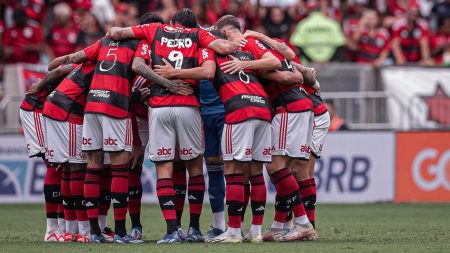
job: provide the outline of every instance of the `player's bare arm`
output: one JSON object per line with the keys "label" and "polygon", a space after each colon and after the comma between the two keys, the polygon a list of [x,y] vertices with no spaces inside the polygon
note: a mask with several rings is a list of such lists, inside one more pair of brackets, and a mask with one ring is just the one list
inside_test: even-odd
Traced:
{"label": "player's bare arm", "polygon": [[49,84],[54,84],[56,85],[60,83],[72,70],[72,65],[68,64],[70,65],[65,65],[54,69],[46,74],[43,79],[39,79],[38,82],[31,86],[30,90],[27,92],[27,96],[29,94],[35,94],[42,90],[42,88],[43,88]]}
{"label": "player's bare arm", "polygon": [[280,84],[285,85],[299,84],[303,83],[303,77],[301,73],[296,69],[294,69],[294,72],[286,71],[278,71],[280,70],[272,71],[267,71],[262,73],[261,76],[266,79],[276,82]]}
{"label": "player's bare arm", "polygon": [[169,80],[159,75],[154,71],[146,64],[145,59],[139,57],[135,57],[132,64],[132,70],[137,74],[143,77],[156,83],[157,84],[166,88],[173,93],[181,95],[189,95],[193,93],[193,89],[180,80]]}
{"label": "player's bare arm", "polygon": [[248,30],[244,33],[244,37],[255,37],[262,41],[266,42],[269,45],[279,53],[286,59],[291,62],[296,56],[295,52],[289,47],[284,43],[279,42],[261,33],[255,31],[249,30]]}
{"label": "player's bare arm", "polygon": [[59,66],[60,66],[66,63],[73,63],[77,64],[85,62],[89,60],[89,59],[83,49],[79,51],[68,55],[58,57],[51,61],[48,66],[48,70],[51,71]]}
{"label": "player's bare arm", "polygon": [[[312,69],[306,67],[298,63],[294,62],[290,63],[302,74],[304,80],[304,84],[311,86],[314,86],[317,82],[315,75]],[[315,69],[314,70],[315,72]]]}
{"label": "player's bare arm", "polygon": [[122,40],[135,38],[134,32],[133,31],[131,27],[127,27],[123,28],[119,27],[113,27],[109,30],[108,35],[114,40]]}
{"label": "player's bare arm", "polygon": [[209,42],[208,48],[222,55],[227,55],[235,51],[240,47],[239,43],[238,43],[223,39],[218,39],[214,41],[210,43]]}
{"label": "player's bare arm", "polygon": [[155,65],[155,72],[161,76],[168,79],[186,79],[201,80],[210,79],[214,78],[215,70],[216,70],[216,66],[215,62],[210,60],[205,62],[200,66],[195,68],[187,69],[175,69],[167,60],[163,59],[164,65]]}
{"label": "player's bare arm", "polygon": [[267,71],[271,70],[275,70],[281,67],[280,61],[270,52],[266,52],[261,58],[261,59],[249,61],[242,61],[233,56],[229,55],[232,60],[221,64],[221,69],[226,73],[233,74],[246,69]]}

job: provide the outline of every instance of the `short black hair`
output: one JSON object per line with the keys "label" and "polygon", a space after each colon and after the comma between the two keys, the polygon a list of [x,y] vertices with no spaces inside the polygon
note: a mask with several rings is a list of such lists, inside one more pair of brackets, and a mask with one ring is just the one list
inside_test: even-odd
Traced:
{"label": "short black hair", "polygon": [[211,30],[210,33],[214,36],[221,39],[227,39],[226,35],[222,32],[218,30]]}
{"label": "short black hair", "polygon": [[192,10],[188,8],[183,8],[175,13],[175,14],[172,18],[172,23],[175,24],[179,24],[187,28],[196,28],[197,26],[196,16]]}
{"label": "short black hair", "polygon": [[149,12],[141,16],[138,22],[139,22],[140,25],[146,24],[157,23],[162,23],[163,25],[164,21],[163,18],[158,14],[157,13],[153,13]]}
{"label": "short black hair", "polygon": [[241,31],[241,26],[239,21],[235,16],[231,15],[224,15],[226,16],[222,16],[217,22],[216,25],[216,29],[221,30],[226,26],[230,26],[240,31]]}

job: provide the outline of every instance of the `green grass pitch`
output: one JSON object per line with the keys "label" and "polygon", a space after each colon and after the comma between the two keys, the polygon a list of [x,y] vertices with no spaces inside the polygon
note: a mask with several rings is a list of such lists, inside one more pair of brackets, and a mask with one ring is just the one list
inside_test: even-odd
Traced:
{"label": "green grass pitch", "polygon": [[[367,204],[363,205],[320,205],[317,212],[319,240],[315,242],[275,243],[265,243],[257,245],[247,244],[230,245],[202,244],[156,245],[155,241],[160,238],[165,230],[164,223],[158,205],[143,205],[144,244],[138,245],[117,245],[111,244],[95,245],[71,243],[42,243],[45,227],[44,210],[42,205],[0,205],[0,252],[56,252],[60,253],[71,252],[106,252],[110,253],[139,252],[151,253],[190,252],[209,252],[214,253],[227,252],[246,253],[255,252],[259,253],[264,252],[286,253],[291,252],[301,253],[320,252],[405,252],[450,252],[450,204]],[[205,206],[201,221],[204,233],[208,228],[211,218],[209,206]],[[267,206],[265,219],[264,230],[269,226],[273,215],[273,206]],[[246,219],[248,222],[251,218],[248,213]],[[183,221],[187,221],[187,212]]]}

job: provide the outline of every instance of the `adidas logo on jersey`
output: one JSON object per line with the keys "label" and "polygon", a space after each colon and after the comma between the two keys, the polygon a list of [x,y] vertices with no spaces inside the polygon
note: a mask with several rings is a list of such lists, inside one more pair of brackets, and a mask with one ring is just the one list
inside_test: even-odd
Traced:
{"label": "adidas logo on jersey", "polygon": [[243,211],[243,207],[242,207],[236,211],[241,212]]}
{"label": "adidas logo on jersey", "polygon": [[174,202],[170,200],[170,201],[167,202],[162,205],[166,206],[174,206]]}
{"label": "adidas logo on jersey", "polygon": [[264,211],[265,209],[265,207],[263,206],[258,207],[260,208],[255,209],[255,211]]}
{"label": "adidas logo on jersey", "polygon": [[114,204],[120,204],[120,201],[116,200],[118,199],[113,198],[111,202]]}
{"label": "adidas logo on jersey", "polygon": [[66,201],[64,199],[63,202],[62,202],[64,206],[67,206],[68,205]]}
{"label": "adidas logo on jersey", "polygon": [[89,201],[90,202],[88,202],[84,205],[87,207],[91,207],[95,205],[93,203]]}
{"label": "adidas logo on jersey", "polygon": [[189,195],[188,198],[190,200],[197,200],[197,198],[195,196],[191,195]]}

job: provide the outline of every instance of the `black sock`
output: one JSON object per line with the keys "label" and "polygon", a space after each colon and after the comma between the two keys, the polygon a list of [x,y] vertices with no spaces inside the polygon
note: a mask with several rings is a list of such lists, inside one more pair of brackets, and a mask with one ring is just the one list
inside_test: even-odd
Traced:
{"label": "black sock", "polygon": [[131,223],[132,223],[132,227],[137,227],[142,228],[141,222],[140,219],[140,214],[133,214],[135,215],[130,215]]}
{"label": "black sock", "polygon": [[167,228],[167,234],[172,234],[173,232],[177,231],[177,224],[176,220],[166,220]]}
{"label": "black sock", "polygon": [[115,234],[119,235],[121,237],[125,236],[126,234],[125,220],[116,220],[115,223]]}
{"label": "black sock", "polygon": [[98,223],[98,218],[92,218],[90,219],[89,219],[91,231],[91,233],[97,235],[101,235],[101,230]]}

